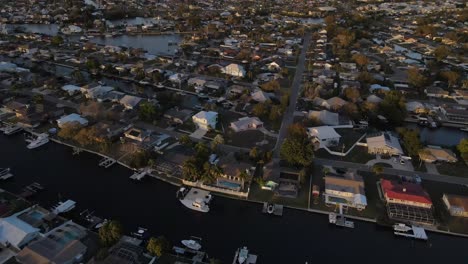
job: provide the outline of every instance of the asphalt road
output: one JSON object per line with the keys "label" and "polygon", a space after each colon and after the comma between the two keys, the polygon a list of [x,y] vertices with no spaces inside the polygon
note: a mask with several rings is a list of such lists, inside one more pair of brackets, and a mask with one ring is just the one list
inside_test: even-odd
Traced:
{"label": "asphalt road", "polygon": [[281,144],[282,144],[287,134],[288,127],[292,124],[294,119],[294,115],[302,81],[302,77],[304,72],[305,66],[306,53],[310,44],[311,38],[311,34],[309,31],[304,37],[303,46],[296,69],[295,75],[292,84],[291,89],[289,106],[287,108],[283,116],[282,124],[279,132],[273,155],[275,158],[279,158]]}
{"label": "asphalt road", "polygon": [[[390,168],[384,168],[384,174],[407,176],[418,176],[424,180],[428,180],[437,182],[441,182],[460,185],[468,185],[468,178],[443,175],[433,174],[415,171],[411,171],[401,170]],[[340,167],[356,169],[364,171],[371,171],[371,167],[367,165],[363,164],[342,161],[332,160],[327,159],[315,158],[313,162],[317,165],[327,165],[336,167]]]}

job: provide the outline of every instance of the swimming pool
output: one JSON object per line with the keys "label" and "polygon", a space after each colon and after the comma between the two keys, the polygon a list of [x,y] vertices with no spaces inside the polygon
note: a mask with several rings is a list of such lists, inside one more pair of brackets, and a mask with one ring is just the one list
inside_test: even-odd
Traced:
{"label": "swimming pool", "polygon": [[223,180],[218,180],[217,185],[220,187],[236,190],[238,190],[237,191],[241,189],[241,185],[237,183],[232,182]]}

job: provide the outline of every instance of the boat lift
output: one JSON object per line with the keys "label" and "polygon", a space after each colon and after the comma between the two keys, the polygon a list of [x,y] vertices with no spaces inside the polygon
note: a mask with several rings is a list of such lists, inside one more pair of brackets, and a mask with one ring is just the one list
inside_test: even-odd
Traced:
{"label": "boat lift", "polygon": [[109,167],[116,163],[116,160],[115,160],[111,158],[106,157],[104,158],[99,162],[99,166],[106,168],[110,168]]}

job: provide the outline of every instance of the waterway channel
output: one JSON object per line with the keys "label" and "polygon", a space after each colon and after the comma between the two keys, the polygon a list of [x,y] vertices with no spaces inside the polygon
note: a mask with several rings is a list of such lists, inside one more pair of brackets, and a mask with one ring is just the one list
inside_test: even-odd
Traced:
{"label": "waterway channel", "polygon": [[78,211],[86,209],[94,210],[96,215],[121,221],[129,233],[139,226],[147,227],[153,235],[164,235],[176,244],[181,240],[193,235],[203,238],[203,247],[211,257],[219,258],[225,263],[231,263],[234,252],[238,246],[247,246],[255,253],[259,255],[259,263],[332,263],[357,262],[368,263],[464,263],[468,257],[468,239],[437,234],[429,233],[430,241],[426,243],[393,237],[392,230],[371,223],[355,222],[356,229],[340,229],[329,225],[326,216],[293,209],[286,209],[283,217],[271,217],[260,213],[261,205],[254,203],[215,196],[212,209],[207,215],[184,208],[175,197],[176,187],[154,179],[146,179],[142,182],[134,182],[128,178],[133,173],[126,168],[116,165],[108,169],[98,168],[99,157],[84,152],[74,157],[70,148],[52,142],[36,150],[28,150],[21,134],[9,137],[0,134],[0,167],[11,167],[16,177],[10,181],[0,183],[0,187],[16,193],[24,186],[37,181],[46,187],[46,191],[34,197],[37,202],[48,208],[60,198],[76,200]]}

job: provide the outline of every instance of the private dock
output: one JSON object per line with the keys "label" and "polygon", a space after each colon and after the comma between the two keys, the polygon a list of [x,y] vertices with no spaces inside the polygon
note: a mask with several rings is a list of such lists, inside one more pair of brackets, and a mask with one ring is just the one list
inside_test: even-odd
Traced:
{"label": "private dock", "polygon": [[111,158],[106,157],[104,158],[99,162],[99,166],[106,168],[110,168],[109,167],[116,163],[116,160],[115,160]]}
{"label": "private dock", "polygon": [[146,169],[141,171],[136,171],[131,177],[130,175],[130,179],[135,180],[139,180],[143,179],[146,175],[150,173],[150,171]]}
{"label": "private dock", "polygon": [[346,219],[342,214],[338,215],[334,213],[330,213],[329,216],[329,223],[334,224],[341,227],[354,228],[354,222],[346,220]]}
{"label": "private dock", "polygon": [[283,210],[284,206],[282,205],[268,203],[264,202],[263,205],[262,213],[275,215],[278,216],[282,216],[283,214]]}

